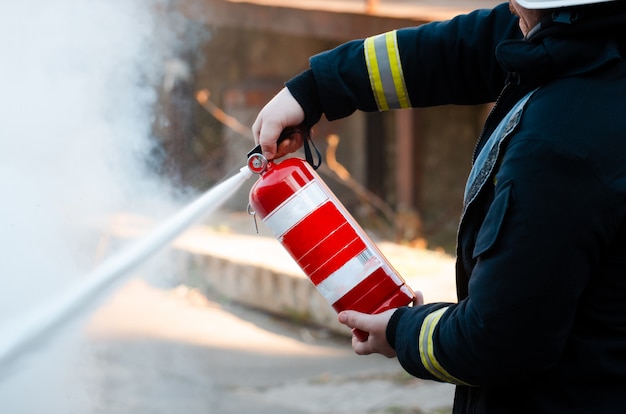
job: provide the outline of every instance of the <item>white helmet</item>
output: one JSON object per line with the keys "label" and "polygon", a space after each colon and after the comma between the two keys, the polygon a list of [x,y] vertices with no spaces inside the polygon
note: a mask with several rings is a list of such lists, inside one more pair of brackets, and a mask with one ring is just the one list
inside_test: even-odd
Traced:
{"label": "white helmet", "polygon": [[617,1],[615,0],[515,0],[518,4],[527,9],[545,9],[567,7],[593,4],[612,1]]}

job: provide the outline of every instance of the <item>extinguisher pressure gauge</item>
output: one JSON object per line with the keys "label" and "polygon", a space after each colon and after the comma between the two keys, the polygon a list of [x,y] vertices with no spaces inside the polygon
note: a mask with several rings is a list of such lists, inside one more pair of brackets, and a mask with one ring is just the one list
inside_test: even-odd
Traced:
{"label": "extinguisher pressure gauge", "polygon": [[267,168],[268,160],[262,155],[260,145],[259,145],[248,153],[248,157],[247,164],[250,171],[254,173],[259,174],[263,173]]}
{"label": "extinguisher pressure gauge", "polygon": [[252,154],[248,159],[248,167],[253,173],[260,174],[266,170],[268,163],[267,159],[261,154]]}

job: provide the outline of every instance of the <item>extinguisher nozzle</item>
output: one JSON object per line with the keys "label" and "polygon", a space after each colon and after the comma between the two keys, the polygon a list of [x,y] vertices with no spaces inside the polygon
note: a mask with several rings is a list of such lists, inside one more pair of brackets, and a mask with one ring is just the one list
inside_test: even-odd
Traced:
{"label": "extinguisher nozzle", "polygon": [[253,173],[247,165],[240,169],[240,173],[243,175],[244,179],[247,179],[251,177]]}

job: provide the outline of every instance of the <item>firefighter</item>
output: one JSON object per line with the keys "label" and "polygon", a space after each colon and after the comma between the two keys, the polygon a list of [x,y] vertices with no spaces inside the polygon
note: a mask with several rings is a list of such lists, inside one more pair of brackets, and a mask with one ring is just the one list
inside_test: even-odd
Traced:
{"label": "firefighter", "polygon": [[295,125],[313,126],[323,115],[330,120],[346,117],[356,110],[375,111],[446,104],[477,104],[496,102],[477,144],[465,192],[457,243],[457,303],[420,303],[371,316],[347,310],[339,314],[340,323],[370,333],[364,342],[354,336],[352,344],[356,354],[378,353],[397,358],[404,369],[415,377],[457,384],[453,413],[626,413],[626,0],[512,0],[488,10],[478,10],[447,21],[400,29],[344,44],[310,58],[310,68],[292,79],[260,112],[252,129],[268,160],[282,156],[303,144],[297,140],[286,140],[276,149],[276,138],[284,127]]}

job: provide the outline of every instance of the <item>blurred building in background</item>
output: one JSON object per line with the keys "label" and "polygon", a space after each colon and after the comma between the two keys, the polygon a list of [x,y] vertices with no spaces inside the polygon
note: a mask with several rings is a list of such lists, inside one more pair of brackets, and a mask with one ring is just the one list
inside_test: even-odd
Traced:
{"label": "blurred building in background", "polygon": [[[282,88],[285,81],[308,67],[308,57],[352,39],[362,38],[394,29],[446,19],[477,8],[495,6],[496,0],[417,0],[413,1],[357,0],[178,0],[174,5],[183,17],[178,27],[181,42],[186,42],[186,53],[167,62],[159,117],[155,123],[156,135],[161,137],[165,169],[185,186],[207,188],[245,164],[245,155],[254,145],[249,128],[263,105]],[[383,237],[400,242],[419,243],[427,242],[430,247],[443,246],[449,253],[453,249],[466,176],[469,172],[471,155],[489,106],[444,106],[432,108],[394,111],[382,113],[356,113],[348,118],[330,123],[324,119],[315,128],[315,142],[327,159],[320,174],[364,227]],[[229,202],[231,208],[244,210],[247,204],[245,195]]]}

